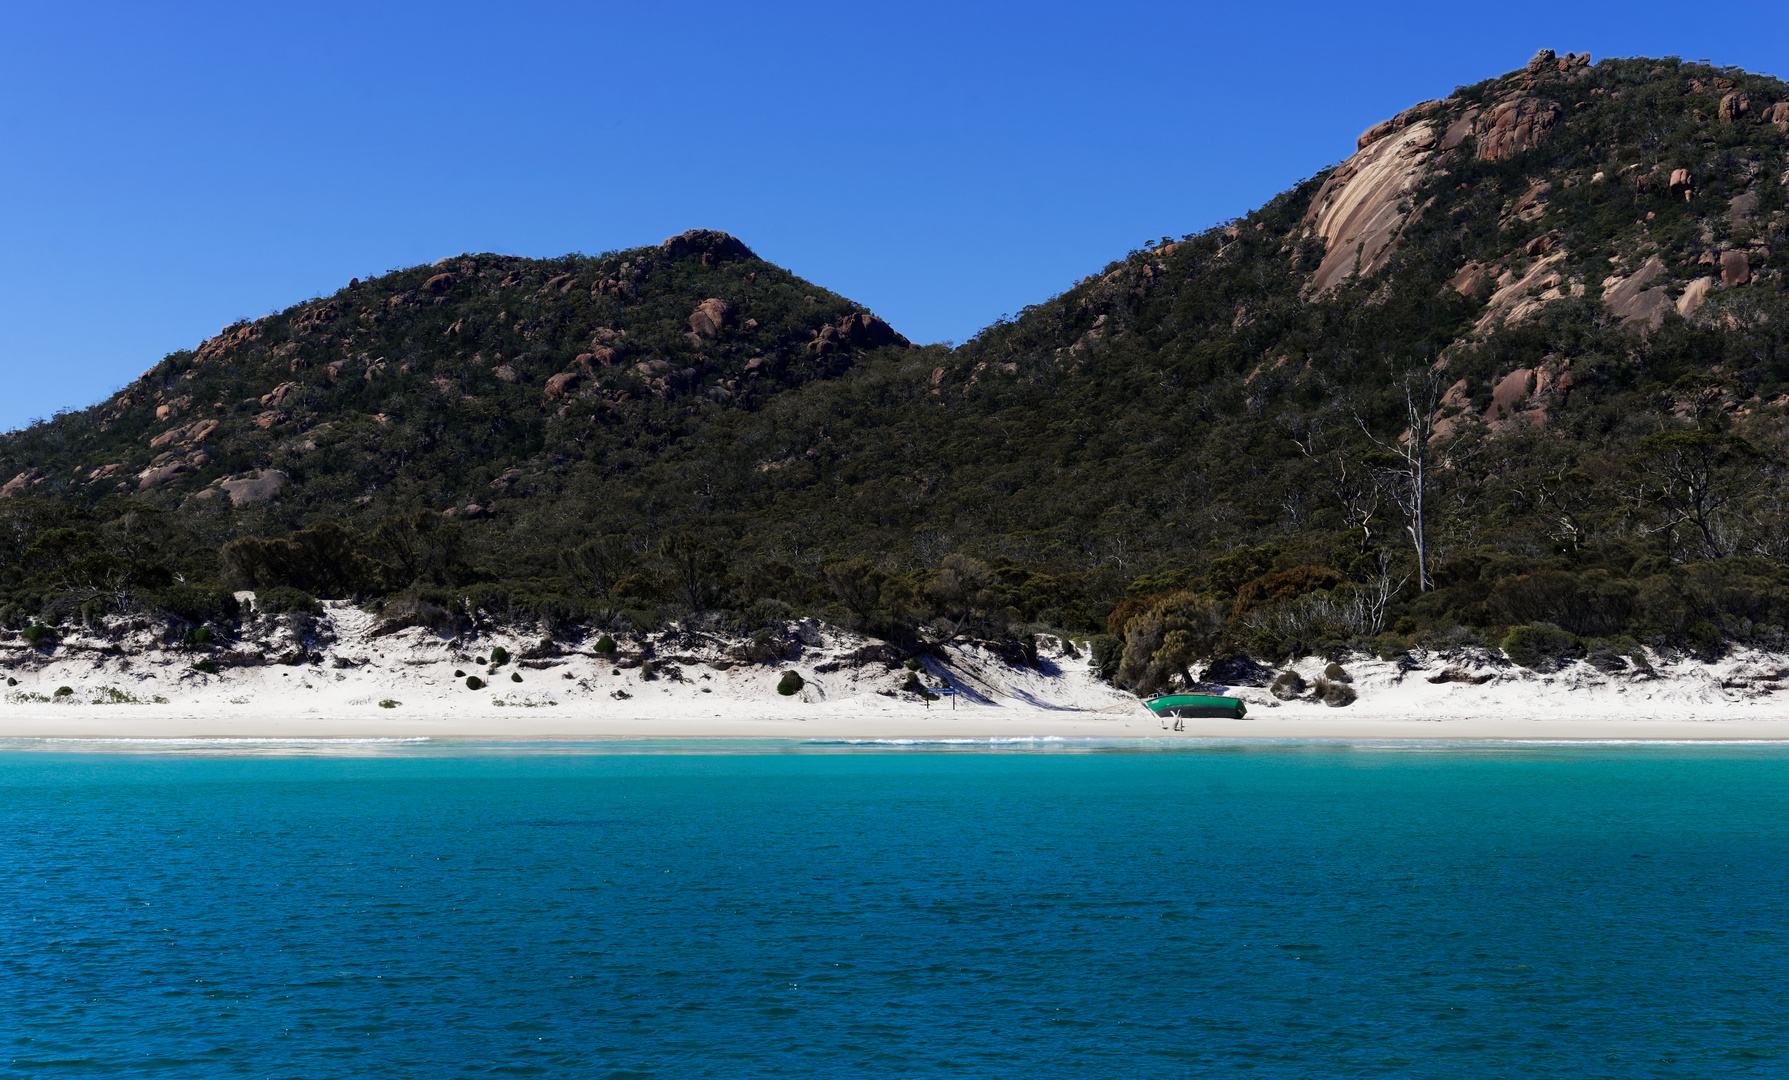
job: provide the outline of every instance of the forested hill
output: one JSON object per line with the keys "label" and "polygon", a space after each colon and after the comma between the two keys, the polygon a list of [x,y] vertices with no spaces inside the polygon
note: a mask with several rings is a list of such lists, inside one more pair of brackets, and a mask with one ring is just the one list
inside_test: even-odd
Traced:
{"label": "forested hill", "polygon": [[1730,639],[1779,642],[1789,610],[1783,479],[1789,302],[1782,296],[1789,89],[1776,79],[1669,59],[1604,60],[1542,52],[1526,68],[1414,107],[1360,135],[1358,153],[1233,223],[1139,250],[956,349],[912,346],[864,309],[765,263],[725,233],[689,232],[656,248],[548,261],[467,255],[350,286],[168,357],[115,398],[0,440],[6,624],[168,603],[170,591],[257,584],[373,600],[409,594],[514,617],[651,623],[699,608],[750,625],[809,611],[917,644],[954,634],[1016,636],[1039,629],[1120,634],[1126,682],[1158,686],[1194,657],[1245,648],[1263,659],[1306,648],[1504,639],[1515,626],[1556,652],[1646,640],[1709,650]]}

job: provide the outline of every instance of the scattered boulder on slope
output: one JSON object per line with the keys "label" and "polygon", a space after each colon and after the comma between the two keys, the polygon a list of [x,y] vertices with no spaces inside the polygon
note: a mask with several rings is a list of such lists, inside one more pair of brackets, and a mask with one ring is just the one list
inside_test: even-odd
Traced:
{"label": "scattered boulder on slope", "polygon": [[1722,254],[1720,260],[1722,283],[1730,288],[1750,283],[1751,278],[1748,257],[1744,251],[1730,250]]}
{"label": "scattered boulder on slope", "polygon": [[710,298],[703,301],[687,319],[690,330],[703,338],[716,338],[721,330],[732,321],[733,309],[726,301],[716,298]]}
{"label": "scattered boulder on slope", "polygon": [[227,479],[218,485],[230,498],[233,506],[240,506],[269,501],[276,497],[290,477],[284,471],[263,468],[253,475]]}

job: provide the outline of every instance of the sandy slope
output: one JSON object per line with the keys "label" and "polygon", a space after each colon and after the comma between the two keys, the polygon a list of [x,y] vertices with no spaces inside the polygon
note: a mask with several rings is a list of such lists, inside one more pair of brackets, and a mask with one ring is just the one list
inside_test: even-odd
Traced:
{"label": "sandy slope", "polygon": [[[959,700],[928,704],[898,690],[908,672],[893,661],[855,656],[867,640],[817,623],[800,624],[801,656],[772,663],[745,663],[729,657],[729,641],[701,636],[655,643],[659,677],[642,679],[636,643],[623,641],[623,659],[600,656],[585,645],[542,648],[540,640],[498,630],[456,643],[417,628],[375,638],[372,618],[348,605],[332,605],[313,634],[301,640],[277,620],[264,620],[249,638],[220,653],[162,647],[151,630],[69,635],[48,653],[16,638],[0,641],[0,671],[15,681],[0,704],[0,737],[456,737],[510,739],[683,737],[958,738],[1227,736],[1312,738],[1625,739],[1789,739],[1789,658],[1742,651],[1715,664],[1653,657],[1653,672],[1607,675],[1581,663],[1548,677],[1512,667],[1487,654],[1417,655],[1411,664],[1358,659],[1347,664],[1360,698],[1352,707],[1332,708],[1307,700],[1280,702],[1260,687],[1228,688],[1251,703],[1247,719],[1190,721],[1183,732],[1167,731],[1136,699],[1092,678],[1085,658],[1046,648],[1035,665],[1014,665],[978,647],[953,648],[927,667],[959,687]],[[791,667],[808,681],[794,698],[775,693],[777,678]],[[190,666],[207,655],[240,663],[212,676]],[[518,657],[495,670],[477,663],[499,644]],[[468,690],[458,671],[488,679],[484,690]],[[262,659],[291,655],[296,647],[308,658],[296,664]],[[1310,679],[1323,667],[1313,659],[1298,667]]]}

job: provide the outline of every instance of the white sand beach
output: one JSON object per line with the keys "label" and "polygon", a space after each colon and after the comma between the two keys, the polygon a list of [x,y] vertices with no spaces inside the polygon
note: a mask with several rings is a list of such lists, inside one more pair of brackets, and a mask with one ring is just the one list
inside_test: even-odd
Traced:
{"label": "white sand beach", "polygon": [[[376,637],[371,615],[338,603],[296,640],[287,624],[263,620],[261,636],[210,648],[165,645],[151,628],[70,631],[48,649],[13,636],[0,642],[0,738],[462,738],[518,741],[639,738],[968,739],[1219,737],[1325,739],[1789,740],[1789,657],[1740,650],[1714,663],[1650,654],[1650,670],[1605,673],[1581,661],[1546,675],[1511,666],[1490,650],[1419,653],[1400,663],[1360,657],[1345,663],[1359,699],[1339,709],[1308,699],[1277,701],[1264,686],[1211,687],[1249,702],[1247,718],[1194,720],[1173,732],[1134,697],[1094,678],[1085,655],[1046,638],[1035,663],[965,644],[923,660],[927,683],[948,679],[959,695],[930,703],[900,689],[909,672],[882,644],[818,623],[791,624],[800,655],[767,661],[737,660],[743,642],[707,634],[657,635],[651,643],[622,638],[615,655],[498,629],[451,641],[418,627]],[[777,693],[778,679],[792,669],[806,684],[792,697]],[[1313,680],[1326,662],[1311,658],[1296,667]],[[512,654],[505,664],[489,664],[494,647]],[[658,670],[643,678],[643,658]],[[469,690],[468,676],[489,684]],[[208,660],[215,674],[193,667]]]}

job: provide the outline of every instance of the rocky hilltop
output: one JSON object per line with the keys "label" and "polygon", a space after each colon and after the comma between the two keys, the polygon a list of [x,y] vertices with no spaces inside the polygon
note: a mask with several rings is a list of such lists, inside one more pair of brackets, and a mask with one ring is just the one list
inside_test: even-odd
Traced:
{"label": "rocky hilltop", "polygon": [[1301,654],[1497,647],[1541,671],[1591,658],[1605,667],[1717,654],[1737,642],[1780,651],[1789,612],[1787,301],[1789,88],[1774,78],[1672,59],[1604,59],[1542,50],[1525,67],[1410,108],[1360,134],[1354,155],[1232,222],[1139,249],[955,348],[912,345],[867,309],[767,263],[726,233],[692,231],[647,249],[545,260],[466,254],[349,286],[170,355],[108,401],[0,438],[0,622],[16,629],[161,611],[171,632],[235,632],[228,590],[253,588],[300,607],[319,598],[431,606],[455,619],[499,618],[575,628],[725,622],[743,634],[814,616],[921,651],[968,639],[1093,638],[1104,676],[1141,691],[1186,682],[1209,660],[1272,665]]}

